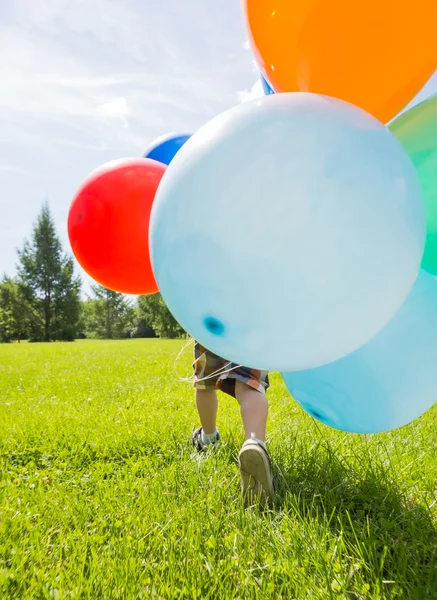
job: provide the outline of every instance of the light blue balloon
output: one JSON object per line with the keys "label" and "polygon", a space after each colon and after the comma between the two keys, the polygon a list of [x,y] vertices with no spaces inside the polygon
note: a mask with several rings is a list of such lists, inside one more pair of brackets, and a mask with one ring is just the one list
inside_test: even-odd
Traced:
{"label": "light blue balloon", "polygon": [[384,125],[360,109],[337,99],[304,93],[281,93],[246,102],[218,116],[193,135],[177,154],[162,179],[152,210],[150,232],[152,265],[162,296],[178,321],[194,337],[213,352],[239,364],[255,368],[283,371],[312,368],[338,359],[361,347],[381,330],[401,306],[416,279],[423,252],[425,235],[424,205],[417,174],[403,147]]}
{"label": "light blue balloon", "polygon": [[352,354],[336,362],[316,369],[281,374],[291,394],[303,408],[318,420],[334,428],[357,433],[377,433],[401,427],[413,421],[427,411],[437,400],[437,279],[422,271],[408,298],[390,323],[370,342]]}

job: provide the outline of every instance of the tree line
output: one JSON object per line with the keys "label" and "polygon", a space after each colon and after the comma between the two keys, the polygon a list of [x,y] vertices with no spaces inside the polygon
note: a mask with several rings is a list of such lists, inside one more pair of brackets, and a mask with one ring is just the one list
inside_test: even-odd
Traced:
{"label": "tree line", "polygon": [[18,250],[17,276],[11,277],[5,274],[0,281],[0,341],[5,342],[28,340],[32,342],[71,341],[80,338],[115,339],[134,337],[158,337],[175,338],[184,336],[185,332],[171,314],[159,293],[149,296],[139,296],[134,300],[98,285],[92,286],[90,295],[82,299],[82,279],[76,274],[72,257],[64,252],[47,202],[42,208],[35,223],[30,240],[25,240],[22,248]]}

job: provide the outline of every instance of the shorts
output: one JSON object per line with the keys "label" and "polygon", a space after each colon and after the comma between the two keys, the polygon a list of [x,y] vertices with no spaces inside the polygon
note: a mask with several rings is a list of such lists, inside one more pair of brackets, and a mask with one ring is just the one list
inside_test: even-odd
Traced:
{"label": "shorts", "polygon": [[223,392],[235,398],[235,389],[236,379],[246,384],[250,387],[264,394],[270,385],[267,371],[252,369],[232,363],[211,352],[197,342],[195,342],[194,351],[194,361],[193,365],[194,373],[194,387],[198,389],[219,389]]}

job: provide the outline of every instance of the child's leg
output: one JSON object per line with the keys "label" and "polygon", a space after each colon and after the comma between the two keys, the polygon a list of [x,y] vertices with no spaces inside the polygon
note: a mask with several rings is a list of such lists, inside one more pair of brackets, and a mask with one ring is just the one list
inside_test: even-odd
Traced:
{"label": "child's leg", "polygon": [[207,389],[196,389],[195,393],[196,395],[196,403],[203,431],[207,435],[214,434],[216,431],[216,420],[218,404],[216,390],[209,388]]}
{"label": "child's leg", "polygon": [[194,361],[193,366],[196,403],[201,423],[201,427],[193,432],[193,445],[198,449],[203,449],[207,444],[214,443],[219,440],[219,436],[216,426],[216,420],[218,404],[216,389],[218,374],[225,364],[224,359],[212,353],[202,346],[197,342],[195,342],[194,349]]}
{"label": "child's leg", "polygon": [[259,499],[261,503],[272,506],[275,496],[272,471],[269,456],[264,443],[265,437],[268,412],[268,402],[265,394],[237,379],[235,386],[235,395],[240,405],[240,409],[244,427],[246,440],[239,454],[239,461],[243,496],[252,503]]}
{"label": "child's leg", "polygon": [[266,396],[259,391],[236,379],[235,386],[235,394],[240,406],[240,410],[243,422],[246,440],[250,439],[252,432],[261,442],[265,440],[267,418],[268,414],[268,402]]}

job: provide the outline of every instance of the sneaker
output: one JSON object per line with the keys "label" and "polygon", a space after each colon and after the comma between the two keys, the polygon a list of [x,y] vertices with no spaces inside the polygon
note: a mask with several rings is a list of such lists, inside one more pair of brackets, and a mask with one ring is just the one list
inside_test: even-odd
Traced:
{"label": "sneaker", "polygon": [[245,441],[239,454],[239,463],[241,478],[241,486],[243,497],[253,505],[258,499],[262,505],[273,506],[275,495],[273,477],[270,458],[264,443],[257,439],[254,433],[250,439]]}
{"label": "sneaker", "polygon": [[199,452],[206,451],[209,446],[214,446],[220,441],[220,436],[218,432],[216,438],[215,442],[209,444],[205,444],[202,440],[202,427],[200,427],[194,431],[192,435],[192,443],[194,448]]}

